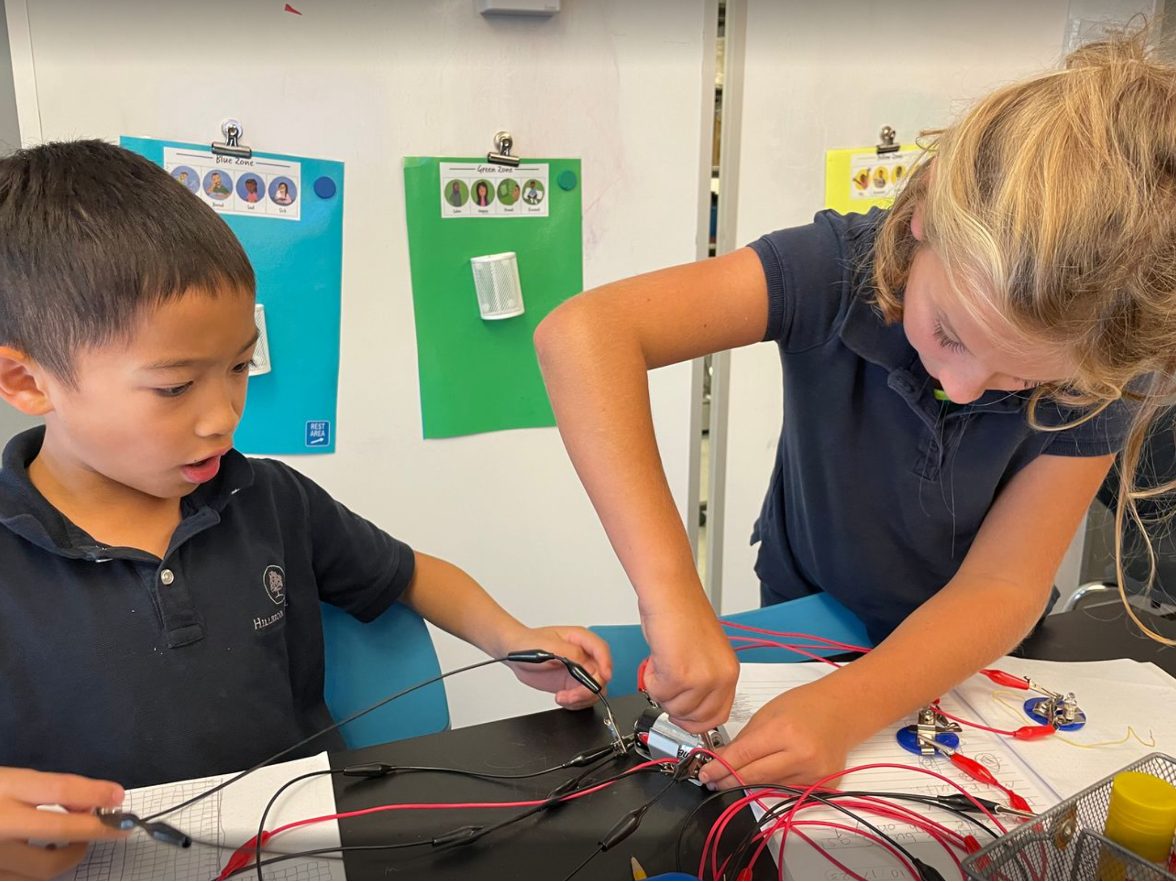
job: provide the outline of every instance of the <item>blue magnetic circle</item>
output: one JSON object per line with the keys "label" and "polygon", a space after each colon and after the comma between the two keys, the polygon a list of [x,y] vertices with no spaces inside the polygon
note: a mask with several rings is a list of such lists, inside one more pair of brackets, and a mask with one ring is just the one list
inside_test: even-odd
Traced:
{"label": "blue magnetic circle", "polygon": [[[1040,725],[1052,725],[1052,722],[1043,715],[1038,713],[1032,708],[1043,699],[1037,698],[1031,698],[1024,702],[1023,708],[1028,717]],[[1076,731],[1084,727],[1085,720],[1057,727],[1056,728],[1062,731]]]}
{"label": "blue magnetic circle", "polygon": [[[917,755],[922,755],[916,736],[916,727],[912,725],[899,729],[896,733],[896,741],[907,752]],[[936,735],[936,741],[951,749],[958,749],[960,742],[957,734],[948,732]]]}
{"label": "blue magnetic circle", "polygon": [[337,193],[337,187],[334,181],[325,175],[316,179],[313,185],[313,189],[317,196],[323,199],[330,199]]}
{"label": "blue magnetic circle", "polygon": [[563,170],[557,177],[557,182],[562,190],[569,191],[575,188],[578,182],[577,174],[570,170]]}

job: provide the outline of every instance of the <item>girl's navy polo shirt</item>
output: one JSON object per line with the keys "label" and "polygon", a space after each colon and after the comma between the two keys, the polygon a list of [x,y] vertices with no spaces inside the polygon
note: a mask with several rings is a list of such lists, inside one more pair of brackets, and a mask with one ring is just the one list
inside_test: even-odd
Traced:
{"label": "girl's navy polo shirt", "polygon": [[[955,575],[1000,491],[1019,470],[1040,455],[1099,456],[1121,450],[1130,424],[1130,408],[1120,401],[1085,424],[1054,432],[1034,431],[1026,418],[1027,393],[989,392],[966,406],[947,405],[934,397],[934,385],[899,324],[887,326],[870,302],[871,288],[868,266],[876,230],[886,213],[875,209],[866,215],[817,214],[811,224],[766,235],[750,245],[762,262],[768,286],[769,321],[765,339],[777,342],[783,370],[784,418],[774,469],[751,542],[760,542],[756,567],[765,606],[825,590],[862,618],[873,640],[879,641]],[[1036,413],[1042,425],[1068,425],[1082,413],[1043,401]]]}
{"label": "girl's navy polo shirt", "polygon": [[[324,651],[320,601],[335,604],[362,621],[371,621],[392,605],[408,586],[416,565],[412,550],[344,507],[311,481],[280,462],[227,453],[218,477],[182,500],[182,519],[163,561],[139,549],[104,547],[56,511],[29,481],[27,467],[42,446],[43,428],[16,435],[4,451],[0,491],[0,765],[79,773],[133,787],[242,770],[332,723],[324,699]],[[335,733],[305,746],[299,756],[345,746]]]}

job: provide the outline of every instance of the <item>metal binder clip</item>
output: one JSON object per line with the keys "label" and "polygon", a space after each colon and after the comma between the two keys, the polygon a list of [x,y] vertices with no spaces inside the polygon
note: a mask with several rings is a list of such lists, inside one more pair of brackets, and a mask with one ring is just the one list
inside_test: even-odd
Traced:
{"label": "metal binder clip", "polygon": [[1085,713],[1078,704],[1074,693],[1065,694],[1049,693],[1046,697],[1030,699],[1024,705],[1026,713],[1034,720],[1061,730],[1068,731],[1080,728],[1086,723],[1087,718]]}
{"label": "metal binder clip", "polygon": [[495,151],[487,153],[487,162],[517,168],[520,163],[520,158],[511,155],[511,150],[513,146],[513,135],[505,131],[500,131],[494,136]]}
{"label": "metal binder clip", "polygon": [[240,144],[239,140],[244,132],[239,122],[233,119],[225,119],[221,125],[221,131],[226,140],[222,142],[212,142],[210,146],[213,154],[244,158],[252,158],[252,148]]}
{"label": "metal binder clip", "polygon": [[922,755],[927,756],[935,755],[936,751],[926,743],[933,742],[937,734],[936,713],[934,706],[928,706],[923,708],[918,712],[916,726],[916,738]]}
{"label": "metal binder clip", "polygon": [[880,142],[876,148],[876,154],[881,155],[900,151],[900,145],[896,143],[897,131],[888,125],[884,125],[880,132]]}

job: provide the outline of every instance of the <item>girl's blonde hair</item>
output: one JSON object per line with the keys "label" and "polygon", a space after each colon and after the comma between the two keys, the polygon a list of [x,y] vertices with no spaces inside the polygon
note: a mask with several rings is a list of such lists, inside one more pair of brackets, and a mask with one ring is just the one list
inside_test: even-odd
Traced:
{"label": "girl's blonde hair", "polygon": [[[978,323],[1025,350],[1067,355],[1077,370],[1067,383],[1036,387],[1029,400],[1029,419],[1034,428],[1047,430],[1035,420],[1037,404],[1045,397],[1085,410],[1080,422],[1092,418],[1117,399],[1131,398],[1134,414],[1128,441],[1117,462],[1121,474],[1115,543],[1119,590],[1131,618],[1155,640],[1176,645],[1145,626],[1126,602],[1122,538],[1128,516],[1147,535],[1134,501],[1172,492],[1176,480],[1139,490],[1133,482],[1150,425],[1176,394],[1176,68],[1155,58],[1146,26],[1085,46],[1069,56],[1063,69],[1004,87],[982,99],[952,126],[929,134],[933,139],[880,228],[873,256],[876,305],[889,323],[902,319],[902,293],[916,249],[924,243],[940,256],[960,303]],[[922,214],[923,243],[917,242],[910,227],[917,206]],[[1151,568],[1149,591],[1155,576],[1155,550],[1146,542]],[[993,315],[1005,321],[994,328]]]}

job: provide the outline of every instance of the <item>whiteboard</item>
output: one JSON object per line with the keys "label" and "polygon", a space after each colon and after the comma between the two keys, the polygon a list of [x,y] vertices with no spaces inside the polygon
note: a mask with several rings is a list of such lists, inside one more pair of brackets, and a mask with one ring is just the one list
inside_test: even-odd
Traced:
{"label": "whiteboard", "polygon": [[[17,98],[24,141],[133,135],[198,142],[216,140],[222,118],[241,120],[245,142],[259,150],[337,159],[346,163],[341,361],[336,455],[288,460],[350,507],[421,550],[465,567],[526,624],[636,622],[636,600],[553,428],[510,431],[441,441],[422,441],[401,167],[404,155],[475,155],[490,150],[495,131],[512,131],[517,155],[583,158],[585,284],[589,286],[697,258],[709,177],[715,38],[715,0],[573,0],[551,19],[483,18],[471,0],[432,0],[428,3],[292,0],[301,15],[284,12],[282,2],[211,0],[200,4],[7,0]],[[683,512],[691,495],[694,370],[686,364],[655,372],[650,381],[656,428],[672,491]],[[465,675],[448,683],[454,726],[550,707],[550,700],[517,684],[505,669]],[[437,640],[443,670],[483,657],[479,652],[441,634]]]}
{"label": "whiteboard", "polygon": [[[999,0],[983,5],[912,0],[863,0],[848,4],[779,3],[774,0],[735,0],[728,12],[727,47],[729,86],[723,113],[737,112],[742,120],[737,145],[722,156],[723,200],[737,199],[724,210],[735,222],[722,236],[731,247],[740,247],[769,231],[808,223],[823,206],[825,150],[874,144],[883,125],[894,126],[903,142],[912,141],[920,130],[939,127],[973,100],[1001,84],[1058,65],[1068,38],[1071,21],[1127,21],[1135,12],[1153,13],[1152,0]],[[717,567],[725,613],[759,606],[759,586],[753,570],[756,549],[748,543],[769,482],[782,420],[781,369],[776,345],[762,343],[730,354],[725,486],[711,491],[722,507],[721,565]],[[728,99],[739,103],[729,112]]]}

